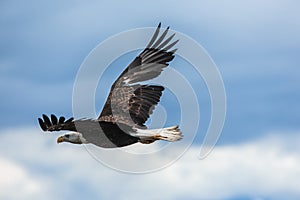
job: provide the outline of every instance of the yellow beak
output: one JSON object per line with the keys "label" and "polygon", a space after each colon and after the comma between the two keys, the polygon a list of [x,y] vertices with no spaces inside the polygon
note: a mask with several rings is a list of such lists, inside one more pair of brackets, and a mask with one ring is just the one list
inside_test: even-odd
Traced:
{"label": "yellow beak", "polygon": [[57,143],[60,143],[64,141],[63,138],[63,136],[61,136],[57,138]]}

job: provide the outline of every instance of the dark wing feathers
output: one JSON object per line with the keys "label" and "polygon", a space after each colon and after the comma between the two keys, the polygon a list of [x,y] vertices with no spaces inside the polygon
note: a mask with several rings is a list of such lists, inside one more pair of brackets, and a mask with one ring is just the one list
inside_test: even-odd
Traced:
{"label": "dark wing feathers", "polygon": [[140,82],[152,79],[160,75],[164,68],[168,66],[169,62],[173,60],[176,49],[170,50],[178,41],[171,42],[175,34],[173,34],[166,38],[169,30],[168,26],[159,37],[161,26],[160,22],[152,38],[144,50],[133,60],[112,85],[110,93],[102,111],[98,119],[100,121],[105,121],[116,122],[116,121],[128,123],[132,122],[142,126],[152,113],[155,107],[160,100],[160,98],[164,89],[162,86],[146,85],[139,85],[138,82]]}
{"label": "dark wing feathers", "polygon": [[66,118],[62,116],[59,118],[59,122],[57,123],[61,124],[64,123],[65,119]]}
{"label": "dark wing feathers", "polygon": [[147,85],[142,85],[134,91],[134,95],[130,98],[129,103],[129,112],[131,117],[135,124],[141,125],[142,126],[152,113],[156,104],[160,101],[160,98],[164,89],[165,88],[161,86]]}
{"label": "dark wing feathers", "polygon": [[64,117],[60,117],[58,120],[57,117],[55,115],[51,114],[50,119],[51,117],[51,121],[47,115],[43,114],[42,117],[43,118],[38,118],[38,121],[40,126],[43,131],[56,131],[65,130],[76,131],[75,123],[73,122],[74,118],[69,118],[66,122]]}
{"label": "dark wing feathers", "polygon": [[167,27],[167,28],[155,43],[156,44],[152,44],[154,45],[149,48],[157,49],[156,48],[160,43],[161,45],[161,43],[165,37],[169,29],[169,27]]}
{"label": "dark wing feathers", "polygon": [[40,126],[43,131],[47,131],[47,127],[44,121],[40,118],[38,118],[38,121]]}
{"label": "dark wing feathers", "polygon": [[[175,35],[175,33],[173,34],[158,46],[157,49],[162,49],[167,51],[168,50],[178,42],[178,40],[174,41],[176,42],[170,43],[174,45],[171,46],[171,45],[166,46],[170,48],[166,48],[165,46],[167,44],[172,40]],[[165,48],[163,48],[164,46]]]}
{"label": "dark wing feathers", "polygon": [[152,47],[152,45],[156,39],[159,33],[161,27],[161,23],[160,22],[155,32],[150,41],[146,47],[146,49],[150,47],[151,45]]}
{"label": "dark wing feathers", "polygon": [[[113,85],[112,90],[116,86],[118,86],[135,83],[152,79],[160,74],[164,68],[168,66],[168,62],[169,62],[174,58],[174,54],[176,49],[168,51],[179,41],[177,40],[171,43],[170,42],[173,38],[175,34],[172,35],[166,39],[165,38],[169,30],[169,26],[158,38],[161,24],[159,24],[152,38],[145,49],[133,60],[118,78]],[[148,76],[148,73],[152,72],[152,76]]]}
{"label": "dark wing feathers", "polygon": [[63,123],[68,124],[72,122],[73,122],[74,118],[72,117],[70,118]]}
{"label": "dark wing feathers", "polygon": [[45,125],[47,126],[51,126],[52,124],[50,120],[47,115],[43,114],[42,116],[44,120]]}
{"label": "dark wing feathers", "polygon": [[51,120],[53,125],[57,125],[58,124],[58,120],[56,116],[52,114],[51,115]]}

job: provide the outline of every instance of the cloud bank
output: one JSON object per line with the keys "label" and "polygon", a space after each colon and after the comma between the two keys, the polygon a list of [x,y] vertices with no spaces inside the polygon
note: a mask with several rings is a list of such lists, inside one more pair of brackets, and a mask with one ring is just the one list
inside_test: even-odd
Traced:
{"label": "cloud bank", "polygon": [[[19,199],[59,199],[72,198],[77,199],[85,197],[90,198],[143,199],[229,199],[244,197],[253,199],[262,198],[280,199],[284,198],[295,199],[300,197],[299,183],[300,171],[300,150],[299,146],[300,138],[297,134],[288,134],[293,138],[286,138],[279,134],[270,134],[262,139],[236,145],[217,146],[209,157],[203,160],[198,160],[199,146],[193,146],[177,161],[172,165],[160,171],[148,174],[136,175],[118,172],[102,165],[90,156],[83,146],[65,144],[55,145],[55,135],[41,133],[38,129],[27,128],[2,131],[0,135],[1,142],[0,165],[0,198]],[[165,159],[169,155],[161,155],[158,159]],[[130,148],[141,149],[140,144]],[[139,159],[132,162],[139,164]]]}

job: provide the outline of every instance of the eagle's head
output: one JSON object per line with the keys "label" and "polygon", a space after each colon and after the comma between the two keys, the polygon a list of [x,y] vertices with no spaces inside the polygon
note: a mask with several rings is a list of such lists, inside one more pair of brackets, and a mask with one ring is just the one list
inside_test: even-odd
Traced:
{"label": "eagle's head", "polygon": [[75,132],[68,132],[68,133],[64,135],[57,138],[57,143],[65,142],[69,142],[75,144],[80,144],[87,143],[85,139],[83,137],[81,133]]}

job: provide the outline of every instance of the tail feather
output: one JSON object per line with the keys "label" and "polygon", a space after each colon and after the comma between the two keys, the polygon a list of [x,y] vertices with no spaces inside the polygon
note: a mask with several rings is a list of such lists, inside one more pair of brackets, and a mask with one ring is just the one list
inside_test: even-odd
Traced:
{"label": "tail feather", "polygon": [[153,141],[158,140],[163,140],[172,142],[177,141],[183,138],[182,132],[180,130],[178,126],[173,126],[171,127],[164,128],[158,129],[136,129],[136,132],[133,134],[131,135],[142,138],[141,139],[142,144],[143,142],[144,141],[148,141],[146,142],[153,140]]}
{"label": "tail feather", "polygon": [[178,126],[171,126],[173,127],[169,127],[161,129],[156,137],[161,140],[171,141],[172,142],[182,139],[183,136]]}

